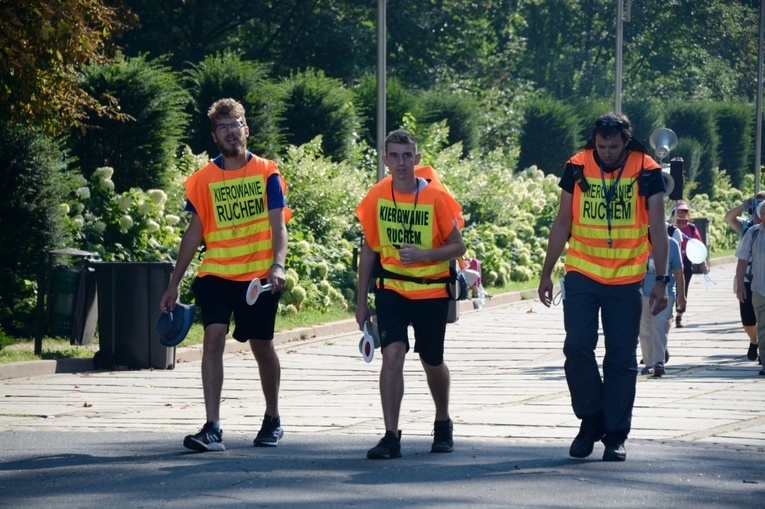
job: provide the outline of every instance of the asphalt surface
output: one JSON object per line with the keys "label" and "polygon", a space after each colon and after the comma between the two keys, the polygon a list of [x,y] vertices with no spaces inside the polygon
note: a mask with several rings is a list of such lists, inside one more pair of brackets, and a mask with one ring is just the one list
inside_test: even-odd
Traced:
{"label": "asphalt surface", "polygon": [[433,407],[419,361],[411,351],[405,367],[406,388],[401,417],[403,458],[385,461],[366,460],[364,453],[380,439],[383,429],[378,390],[379,354],[367,365],[357,350],[361,334],[350,321],[279,335],[277,342],[282,365],[280,409],[285,435],[278,448],[252,448],[264,409],[257,366],[252,356],[232,341],[225,359],[226,375],[221,410],[226,452],[194,453],[182,448],[183,435],[196,432],[204,420],[198,348],[179,348],[175,370],[96,371],[85,361],[0,366],[0,507],[391,507],[765,507],[765,391],[757,363],[746,359],[747,343],[732,288],[734,264],[728,259],[714,261],[708,282],[698,274],[692,280],[684,328],[670,331],[670,358],[664,378],[640,376],[626,463],[601,462],[603,447],[598,443],[590,459],[576,460],[568,457],[568,446],[579,428],[572,413],[562,366],[563,319],[561,306],[546,309],[535,299],[521,300],[519,295],[498,295],[481,311],[462,308],[459,321],[447,328],[446,360],[452,373],[451,416],[454,421],[455,451],[450,454],[430,454]]}

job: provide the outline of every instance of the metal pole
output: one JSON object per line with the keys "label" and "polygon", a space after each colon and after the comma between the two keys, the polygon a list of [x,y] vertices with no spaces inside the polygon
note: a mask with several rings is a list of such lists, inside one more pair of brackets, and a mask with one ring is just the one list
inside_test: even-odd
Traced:
{"label": "metal pole", "polygon": [[615,72],[616,76],[615,81],[615,105],[614,110],[617,114],[621,112],[622,75],[622,63],[623,29],[623,0],[617,0],[616,31],[616,65]]}
{"label": "metal pole", "polygon": [[382,161],[381,157],[385,149],[384,142],[386,135],[386,36],[387,29],[386,26],[386,0],[378,0],[377,25],[377,133],[376,137],[377,151],[378,156],[377,161],[377,180],[379,181],[385,177],[385,167]]}
{"label": "metal pole", "polygon": [[762,107],[763,85],[763,60],[764,48],[763,48],[765,29],[765,0],[760,0],[760,7],[759,43],[758,54],[758,83],[756,103],[756,132],[755,149],[754,172],[754,189],[756,195],[760,190],[761,156],[762,122]]}

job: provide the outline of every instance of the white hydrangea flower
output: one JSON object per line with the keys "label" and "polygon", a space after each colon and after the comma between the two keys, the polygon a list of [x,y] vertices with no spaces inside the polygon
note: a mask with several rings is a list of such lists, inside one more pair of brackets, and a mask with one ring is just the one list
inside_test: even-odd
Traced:
{"label": "white hydrangea flower", "polygon": [[85,186],[88,182],[86,178],[81,174],[78,174],[74,179],[74,183],[78,186]]}
{"label": "white hydrangea flower", "polygon": [[130,196],[128,195],[121,195],[118,199],[118,208],[123,212],[127,211],[131,206],[132,204],[132,200]]}
{"label": "white hydrangea flower", "polygon": [[76,230],[82,229],[84,225],[84,221],[83,217],[78,215],[72,219],[72,225]]}
{"label": "white hydrangea flower", "polygon": [[84,217],[87,222],[91,222],[96,219],[95,215],[89,212],[84,214]]}
{"label": "white hydrangea flower", "polygon": [[83,186],[78,188],[75,192],[75,193],[78,197],[82,199],[86,199],[90,198],[90,191],[89,187],[85,186]]}
{"label": "white hydrangea flower", "polygon": [[148,220],[146,224],[146,228],[149,233],[154,233],[160,230],[160,225],[156,222],[152,220]]}
{"label": "white hydrangea flower", "polygon": [[112,167],[100,167],[94,171],[93,176],[98,178],[107,179],[111,179],[112,175],[113,175],[114,171]]}
{"label": "white hydrangea flower", "polygon": [[167,198],[167,194],[163,190],[157,189],[150,189],[147,193],[152,202],[156,204],[161,206],[166,202]]}
{"label": "white hydrangea flower", "polygon": [[70,209],[69,205],[65,203],[61,203],[60,205],[59,203],[59,211],[60,211],[62,215],[68,215],[70,211]]}
{"label": "white hydrangea flower", "polygon": [[104,232],[106,228],[106,224],[102,221],[96,221],[93,226],[93,228],[96,232],[100,234]]}
{"label": "white hydrangea flower", "polygon": [[77,214],[82,213],[85,207],[84,204],[77,202],[79,203],[75,204],[75,210]]}
{"label": "white hydrangea flower", "polygon": [[126,214],[120,217],[119,224],[122,229],[127,230],[133,227],[134,223],[133,218]]}
{"label": "white hydrangea flower", "polygon": [[103,178],[99,180],[99,183],[100,189],[106,191],[110,191],[115,189],[115,185],[113,181],[109,179]]}
{"label": "white hydrangea flower", "polygon": [[180,222],[180,217],[176,215],[168,214],[165,219],[166,220],[166,224],[170,226],[174,226]]}
{"label": "white hydrangea flower", "polygon": [[153,211],[154,207],[153,203],[150,201],[145,201],[141,203],[140,203],[138,207],[139,213],[144,216],[149,214]]}
{"label": "white hydrangea flower", "polygon": [[163,232],[167,235],[170,235],[174,234],[174,229],[170,226],[166,226],[162,228]]}

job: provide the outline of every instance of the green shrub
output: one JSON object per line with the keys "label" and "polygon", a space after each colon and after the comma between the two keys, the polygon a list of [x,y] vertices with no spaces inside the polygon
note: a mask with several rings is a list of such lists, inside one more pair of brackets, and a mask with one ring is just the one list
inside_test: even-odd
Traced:
{"label": "green shrub", "polygon": [[0,127],[0,178],[7,189],[0,203],[0,264],[5,270],[0,282],[0,328],[10,335],[33,334],[37,276],[46,267],[49,250],[62,247],[76,247],[66,241],[61,220],[62,216],[60,206],[70,185],[63,172],[65,165],[60,144],[52,139],[21,128],[2,123]]}
{"label": "green shrub", "polygon": [[561,175],[566,160],[583,146],[583,141],[579,134],[583,124],[576,112],[575,108],[557,100],[543,97],[530,100],[526,106],[522,131],[519,139],[520,151],[518,163],[519,170],[535,165],[550,174]]}
{"label": "green shrub", "polygon": [[323,153],[336,161],[341,161],[349,158],[353,151],[354,136],[359,127],[359,121],[353,103],[353,93],[344,87],[340,80],[326,77],[323,71],[308,70],[292,76],[283,83],[285,94],[285,107],[282,124],[288,143],[298,146],[308,143],[320,134],[322,138],[321,144]]}
{"label": "green shrub", "polygon": [[677,135],[679,140],[686,138],[691,138],[697,141],[703,149],[699,163],[698,169],[695,173],[693,180],[697,185],[693,192],[709,194],[713,199],[714,185],[714,179],[713,168],[719,167],[719,159],[718,154],[719,138],[715,121],[714,107],[712,103],[702,102],[678,102],[669,103],[666,118],[666,126],[674,131]]}
{"label": "green shrub", "polygon": [[742,187],[744,176],[750,167],[750,156],[752,152],[752,135],[754,124],[754,110],[750,105],[742,103],[713,103],[715,114],[716,127],[720,140],[719,147],[720,169],[730,176],[730,183],[737,188]]}
{"label": "green shrub", "polygon": [[455,92],[445,87],[437,87],[421,93],[418,98],[418,110],[422,112],[418,117],[419,123],[430,124],[446,121],[446,125],[449,127],[448,144],[453,145],[461,143],[464,155],[473,151],[478,146],[478,134],[479,118],[478,113],[480,106],[475,98],[465,93]]}
{"label": "green shrub", "polygon": [[[365,74],[358,86],[354,91],[359,114],[363,122],[363,137],[372,147],[376,147],[377,127],[376,123],[377,113],[377,83],[375,74]],[[402,126],[402,121],[407,114],[418,116],[416,100],[404,87],[396,77],[388,77],[386,81],[386,133]]]}
{"label": "green shrub", "polygon": [[158,61],[149,62],[143,57],[129,59],[122,59],[112,65],[93,64],[86,67],[82,77],[82,85],[94,98],[109,94],[118,99],[121,112],[131,118],[127,122],[93,115],[84,121],[88,128],[83,131],[75,130],[70,133],[68,144],[77,160],[84,177],[89,178],[98,167],[114,167],[113,182],[118,193],[134,187],[145,189],[166,187],[171,177],[167,174],[173,163],[188,121],[188,115],[184,112],[190,97],[179,84],[175,73]]}
{"label": "green shrub", "polygon": [[218,99],[230,97],[242,103],[245,109],[247,123],[250,128],[250,136],[248,140],[248,149],[264,157],[273,158],[282,150],[284,142],[278,126],[284,106],[282,89],[268,80],[268,67],[255,62],[241,60],[239,56],[231,52],[227,52],[208,57],[185,72],[192,100],[189,106],[191,120],[187,132],[188,142],[194,154],[206,153],[211,157],[215,157],[219,151],[211,136],[207,112],[210,106]]}

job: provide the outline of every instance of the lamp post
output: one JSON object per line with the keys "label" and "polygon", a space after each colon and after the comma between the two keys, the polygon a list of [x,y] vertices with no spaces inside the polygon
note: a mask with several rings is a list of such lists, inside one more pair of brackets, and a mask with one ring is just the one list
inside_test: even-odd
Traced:
{"label": "lamp post", "polygon": [[376,138],[377,144],[377,181],[381,180],[385,175],[385,168],[383,163],[381,157],[385,149],[384,142],[386,135],[386,35],[387,28],[386,25],[386,0],[378,0],[377,19],[377,119],[376,130],[377,134]]}
{"label": "lamp post", "polygon": [[622,77],[622,64],[623,42],[623,23],[630,21],[631,0],[626,0],[626,10],[624,5],[625,0],[617,0],[616,33],[616,63],[615,72],[616,76],[615,81],[615,101],[614,112],[621,113]]}
{"label": "lamp post", "polygon": [[762,120],[762,106],[763,84],[763,60],[764,48],[763,48],[765,28],[765,0],[760,0],[760,16],[758,54],[758,82],[756,104],[756,132],[755,149],[754,172],[754,189],[756,195],[760,190],[761,156]]}

